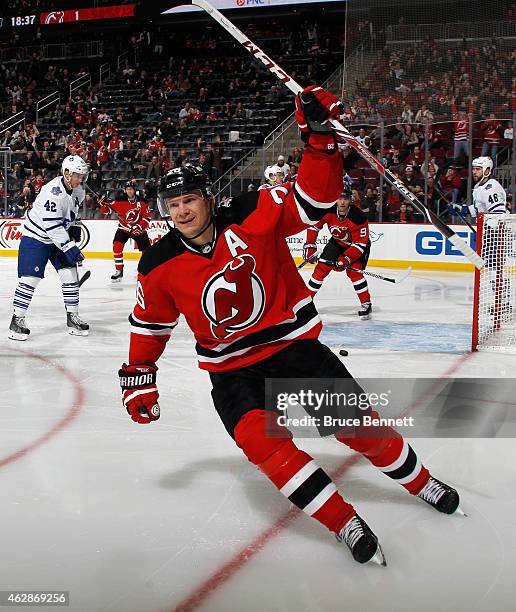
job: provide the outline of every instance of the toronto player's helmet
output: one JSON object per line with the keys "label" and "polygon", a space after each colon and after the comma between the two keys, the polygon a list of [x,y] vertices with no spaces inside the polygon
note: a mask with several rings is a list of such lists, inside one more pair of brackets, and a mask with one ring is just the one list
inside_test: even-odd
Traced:
{"label": "toronto player's helmet", "polygon": [[86,181],[88,177],[89,169],[88,165],[80,156],[76,155],[69,155],[63,160],[61,169],[63,176],[67,170],[71,176],[72,173],[76,173],[84,176],[84,180]]}
{"label": "toronto player's helmet", "polygon": [[188,163],[180,167],[169,170],[165,176],[160,179],[158,190],[158,207],[161,215],[164,219],[170,216],[169,209],[165,202],[166,198],[175,197],[191,192],[200,191],[204,198],[212,198],[211,185],[211,181],[208,176],[200,166]]}
{"label": "toronto player's helmet", "polygon": [[281,169],[278,165],[270,165],[272,166],[267,166],[264,172],[264,175],[267,180],[270,180],[270,175],[272,174],[276,175],[279,174],[283,175],[283,171]]}
{"label": "toronto player's helmet", "polygon": [[494,166],[493,162],[491,158],[486,156],[483,156],[473,159],[472,163],[472,167],[478,167],[482,168],[483,176],[486,177],[490,175],[492,171]]}

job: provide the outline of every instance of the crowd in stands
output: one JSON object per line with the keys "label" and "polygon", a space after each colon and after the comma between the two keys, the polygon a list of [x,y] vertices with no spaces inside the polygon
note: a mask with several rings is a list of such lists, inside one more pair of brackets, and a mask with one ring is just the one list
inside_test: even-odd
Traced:
{"label": "crowd in stands", "polygon": [[[25,63],[0,64],[0,117],[4,118],[22,110],[26,121],[0,134],[0,146],[12,149],[10,172],[0,171],[0,197],[8,194],[8,215],[18,216],[28,206],[43,184],[58,173],[64,155],[81,154],[92,167],[89,184],[95,192],[114,191],[131,177],[153,205],[158,178],[168,169],[189,160],[200,164],[215,181],[247,150],[260,144],[266,132],[292,111],[291,96],[270,74],[242,53],[237,54],[233,44],[215,28],[208,26],[198,37],[157,27],[130,33],[125,43],[128,53],[111,83],[77,90],[71,99],[67,95],[36,125],[35,97],[57,88],[66,93],[69,81],[89,72],[88,64],[74,69],[44,60],[36,53]],[[516,108],[516,50],[506,50],[495,41],[476,46],[441,47],[429,39],[401,50],[383,49],[351,97],[345,97],[343,121],[351,125],[358,138],[416,194],[439,214],[445,211],[447,203],[465,200],[471,135],[473,155],[490,154],[498,165],[505,163],[513,137],[511,117]],[[251,26],[248,33],[253,40],[266,41],[266,48],[303,85],[322,82],[342,56],[343,32],[338,27],[306,21],[293,28],[272,20],[265,26]],[[409,222],[422,220],[420,214],[405,205],[397,194],[349,147],[342,150],[346,171],[352,180],[355,201],[360,201],[370,220]],[[286,180],[294,179],[303,152],[297,148],[281,160],[288,168]],[[87,195],[87,216],[99,216],[96,198]],[[229,136],[233,132],[241,145],[236,149]]]}
{"label": "crowd in stands", "polygon": [[472,105],[477,116],[485,117],[490,112],[495,112],[498,117],[513,110],[513,89],[516,85],[516,49],[504,49],[495,40],[477,45],[468,45],[464,42],[457,47],[445,47],[428,38],[402,50],[386,48],[378,57],[366,78],[357,85],[357,92],[346,108],[347,118],[365,120],[393,119],[418,122],[431,121],[451,117],[454,105],[461,111],[467,112]]}
{"label": "crowd in stands", "polygon": [[[84,157],[93,170],[91,177],[99,191],[115,191],[128,178],[136,178],[139,187],[152,202],[155,198],[157,180],[166,170],[187,160],[197,162],[216,180],[244,151],[243,144],[234,153],[231,132],[237,144],[244,143],[250,148],[261,143],[265,134],[291,112],[292,101],[286,89],[278,86],[274,77],[231,43],[224,34],[207,27],[196,39],[180,31],[170,32],[158,28],[129,35],[129,51],[114,78],[103,86],[80,89],[70,98],[65,95],[70,81],[89,71],[87,67],[80,68],[72,75],[67,67],[44,61],[36,56],[28,63],[1,66],[5,91],[3,117],[24,110],[25,122],[0,134],[0,146],[11,148],[13,165],[7,177],[0,175],[3,185],[8,184],[11,191],[8,214],[17,215],[37,191],[40,180],[47,181],[58,172],[62,158],[68,154],[78,154]],[[301,82],[312,83],[323,81],[341,60],[342,32],[340,28],[305,22],[298,28],[287,31],[288,26],[269,21],[266,26],[253,28],[253,36],[267,44]],[[54,106],[36,125],[33,92],[38,89],[44,92],[60,87],[65,102]],[[88,215],[98,216],[96,198],[87,197]],[[26,192],[27,182],[36,187]]]}
{"label": "crowd in stands", "polygon": [[[468,164],[471,150],[473,158],[488,154],[498,167],[509,160],[512,151],[513,131],[512,117],[516,107],[516,49],[506,50],[496,41],[468,47],[464,43],[455,48],[440,46],[429,39],[401,50],[383,49],[363,82],[358,83],[354,96],[346,100],[342,121],[350,125],[361,141],[416,195],[423,200],[438,214],[444,214],[448,204],[467,200]],[[422,220],[420,214],[404,204],[398,193],[384,182],[381,194],[378,175],[350,149],[343,151],[345,166],[355,185],[357,201],[362,200],[370,219],[409,222]]]}

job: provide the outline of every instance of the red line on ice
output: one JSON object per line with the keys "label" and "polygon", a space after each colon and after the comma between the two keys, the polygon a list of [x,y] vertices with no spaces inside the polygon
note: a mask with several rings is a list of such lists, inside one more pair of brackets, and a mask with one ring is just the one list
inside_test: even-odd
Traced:
{"label": "red line on ice", "polygon": [[[291,506],[275,523],[260,534],[250,543],[206,579],[175,607],[170,612],[192,612],[200,607],[211,594],[224,584],[241,569],[271,541],[301,515],[303,511]],[[329,475],[334,481],[338,480],[360,459],[361,455],[357,454],[348,458]],[[442,374],[441,378],[451,377],[467,361],[475,354],[468,353],[461,356]],[[417,406],[417,400],[403,413],[408,414]],[[421,395],[426,396],[426,392]]]}
{"label": "red line on ice", "polygon": [[18,351],[30,357],[38,360],[54,368],[66,377],[72,384],[74,391],[74,396],[71,407],[65,415],[49,430],[28,445],[3,458],[0,459],[0,468],[5,466],[25,456],[40,447],[64,429],[76,418],[83,407],[84,401],[84,389],[73,373],[61,364],[56,363],[41,355],[26,351]]}

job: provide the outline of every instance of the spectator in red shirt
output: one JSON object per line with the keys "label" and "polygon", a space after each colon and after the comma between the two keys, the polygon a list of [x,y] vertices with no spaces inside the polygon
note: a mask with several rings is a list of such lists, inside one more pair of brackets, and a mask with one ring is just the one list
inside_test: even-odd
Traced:
{"label": "spectator in red shirt", "polygon": [[107,123],[107,127],[105,129],[105,133],[107,138],[111,138],[116,135],[118,135],[118,131],[116,126],[112,124],[114,123],[110,119]]}
{"label": "spectator in red shirt", "polygon": [[214,122],[218,121],[218,115],[216,112],[214,107],[212,105],[209,110],[209,112],[207,116],[207,121],[210,122]]}
{"label": "spectator in red shirt", "polygon": [[[455,102],[455,97],[452,100],[452,110],[455,129],[454,140],[454,159],[456,160],[463,154],[465,158],[469,158],[469,126],[468,115],[463,111],[458,111]],[[469,107],[469,114],[473,114],[473,97]]]}
{"label": "spectator in red shirt", "polygon": [[495,113],[490,113],[488,120],[483,122],[480,127],[483,131],[483,142],[481,156],[490,156],[495,164],[496,166],[496,158],[501,138],[502,125],[495,117]]}
{"label": "spectator in red shirt", "polygon": [[120,154],[123,150],[123,143],[118,134],[114,134],[109,141],[108,146],[108,152],[113,158],[117,160],[120,158]]}
{"label": "spectator in red shirt", "polygon": [[153,154],[158,155],[164,155],[166,149],[165,144],[160,134],[156,134],[153,139],[149,142],[148,147],[152,152]]}
{"label": "spectator in red shirt", "polygon": [[104,137],[103,135],[99,135],[96,142],[95,147],[97,154],[97,162],[98,166],[100,166],[108,161],[108,149],[105,143]]}
{"label": "spectator in red shirt", "polygon": [[400,223],[410,223],[414,221],[412,214],[410,210],[408,210],[407,203],[401,203],[399,211],[396,214],[395,220]]}
{"label": "spectator in red shirt", "polygon": [[425,156],[419,145],[415,145],[412,151],[409,155],[404,161],[408,164],[412,166],[419,171],[421,167],[424,162]]}
{"label": "spectator in red shirt", "polygon": [[449,133],[448,133],[444,124],[440,123],[430,124],[429,131],[429,150],[436,148],[444,148],[446,145],[446,139]]}
{"label": "spectator in red shirt", "polygon": [[441,175],[440,180],[439,178],[440,189],[445,195],[450,196],[451,194],[451,203],[457,203],[463,187],[463,182],[461,177],[457,173],[455,168],[448,168],[445,175]]}
{"label": "spectator in red shirt", "polygon": [[36,196],[39,193],[41,189],[44,184],[43,178],[41,174],[37,174],[33,182],[33,186],[35,191]]}

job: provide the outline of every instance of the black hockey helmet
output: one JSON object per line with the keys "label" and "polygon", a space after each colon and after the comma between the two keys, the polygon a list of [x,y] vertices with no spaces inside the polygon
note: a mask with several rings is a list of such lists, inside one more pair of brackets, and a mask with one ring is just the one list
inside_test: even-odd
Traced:
{"label": "black hockey helmet", "polygon": [[176,197],[194,191],[200,191],[204,198],[212,198],[211,185],[211,180],[201,167],[188,163],[177,168],[169,170],[166,175],[160,179],[158,190],[158,206],[161,216],[165,218],[171,216],[165,202],[165,198]]}
{"label": "black hockey helmet", "polygon": [[131,188],[133,188],[136,192],[136,183],[132,180],[128,180],[124,185],[124,189]]}
{"label": "black hockey helmet", "polygon": [[350,199],[352,198],[352,191],[350,187],[346,185],[345,185],[342,190],[341,195],[340,197]]}

